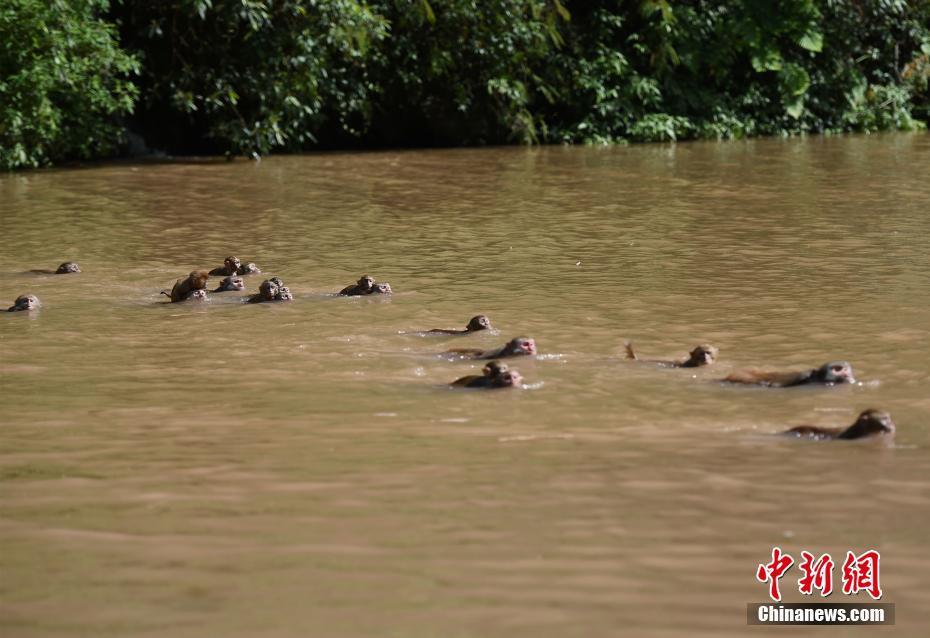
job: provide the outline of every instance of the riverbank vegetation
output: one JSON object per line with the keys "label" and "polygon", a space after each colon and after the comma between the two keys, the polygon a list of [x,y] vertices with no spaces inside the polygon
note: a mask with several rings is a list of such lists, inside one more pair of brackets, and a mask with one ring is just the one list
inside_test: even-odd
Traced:
{"label": "riverbank vegetation", "polygon": [[5,0],[0,5],[0,168],[43,166],[66,160],[105,157],[128,150],[128,141],[170,153],[252,155],[323,148],[530,143],[599,143],[923,128],[930,117],[930,2],[924,0],[363,0]]}

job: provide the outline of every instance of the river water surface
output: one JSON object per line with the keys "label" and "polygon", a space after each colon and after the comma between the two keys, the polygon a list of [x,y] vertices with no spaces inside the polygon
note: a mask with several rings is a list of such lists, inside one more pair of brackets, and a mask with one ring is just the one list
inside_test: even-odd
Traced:
{"label": "river water surface", "polygon": [[[262,161],[129,164],[0,176],[0,302],[31,291],[45,302],[41,311],[0,316],[0,636],[18,637],[369,636],[430,637],[760,635],[785,633],[746,626],[746,604],[768,599],[754,572],[777,545],[800,561],[801,550],[834,555],[836,590],[845,551],[880,550],[883,602],[896,602],[896,635],[926,635],[930,608],[930,135],[896,135],[625,147],[453,150],[275,157]],[[216,294],[208,304],[169,304],[157,293],[194,268],[218,266],[231,253],[284,278],[296,297],[294,303],[242,305],[238,293]],[[449,347],[493,347],[519,334],[536,338],[541,355],[514,362],[529,386],[517,391],[457,392],[442,385],[481,366],[436,356]],[[806,369],[833,359],[849,359],[862,383],[853,387],[773,390],[727,387],[715,381],[743,366]],[[899,427],[895,445],[798,442],[771,435],[794,424],[844,425],[873,405],[890,411]],[[627,338],[646,356],[677,358],[702,341],[720,347],[718,364],[694,372],[623,360]],[[335,298],[329,295],[367,272],[393,285],[392,298]],[[462,326],[475,313],[489,314],[498,334],[426,338],[411,331]],[[85,272],[70,277],[26,274],[76,260]],[[781,581],[786,600],[799,601],[797,565]],[[835,592],[829,601],[872,600]],[[250,294],[264,277],[246,278]],[[841,633],[872,636],[872,627]]]}

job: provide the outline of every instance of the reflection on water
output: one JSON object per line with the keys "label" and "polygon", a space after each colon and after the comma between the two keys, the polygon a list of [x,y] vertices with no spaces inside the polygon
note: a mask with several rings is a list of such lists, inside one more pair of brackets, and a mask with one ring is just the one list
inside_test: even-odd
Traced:
{"label": "reflection on water", "polygon": [[[790,553],[880,549],[885,601],[897,603],[897,633],[911,636],[930,621],[926,585],[930,507],[930,295],[927,278],[930,249],[930,135],[891,136],[637,147],[451,150],[271,158],[259,163],[191,162],[34,172],[0,177],[0,302],[29,291],[43,299],[42,311],[0,315],[0,543],[0,634],[7,636],[454,636],[743,635],[746,603],[764,599],[754,571],[777,544]],[[158,292],[195,267],[216,267],[232,253],[286,279],[295,303],[242,305],[240,293],[215,294],[207,305],[166,304]],[[444,383],[479,370],[482,362],[452,361],[437,354],[453,347],[493,348],[520,334],[536,338],[542,356],[513,360],[532,390],[483,393],[449,390]],[[800,370],[834,359],[850,359],[862,386],[767,390],[723,386],[714,381],[746,365]],[[889,409],[899,427],[895,446],[775,440],[770,434],[797,424],[846,425],[869,406]],[[704,341],[721,348],[717,365],[681,371],[622,359],[627,338],[645,358],[675,359]],[[393,284],[392,298],[332,298],[365,272]],[[487,314],[499,332],[456,337],[422,336],[413,331],[461,327],[478,312]],[[70,277],[24,273],[77,260],[85,272]],[[263,276],[246,277],[247,293],[254,293]]]}

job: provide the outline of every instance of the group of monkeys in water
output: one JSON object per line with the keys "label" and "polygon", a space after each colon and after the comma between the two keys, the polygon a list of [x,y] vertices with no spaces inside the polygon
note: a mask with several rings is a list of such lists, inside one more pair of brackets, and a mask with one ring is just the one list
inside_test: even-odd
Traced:
{"label": "group of monkeys in water", "polygon": [[[170,292],[162,291],[173,303],[190,300],[203,301],[207,299],[207,281],[210,276],[224,276],[219,286],[213,292],[243,291],[246,287],[241,275],[260,274],[261,270],[253,263],[242,264],[238,257],[230,256],[225,259],[223,265],[210,271],[192,271],[186,278],[178,279]],[[289,289],[279,277],[272,277],[262,282],[258,293],[247,298],[246,303],[256,303],[294,300]],[[392,289],[389,283],[378,283],[368,275],[364,275],[357,283],[341,290],[338,294],[345,296],[357,296],[377,294],[392,294]]]}
{"label": "group of monkeys in water", "polygon": [[[523,379],[520,373],[497,359],[537,354],[535,339],[518,336],[495,350],[465,349],[448,350],[447,354],[469,359],[490,360],[479,375],[465,376],[449,384],[455,387],[490,389],[522,387]],[[810,370],[791,372],[771,372],[753,369],[735,372],[724,378],[722,382],[783,388],[814,384],[830,386],[856,383],[851,366],[847,361],[834,361]],[[173,302],[207,300],[207,281],[210,276],[224,276],[220,285],[212,292],[241,291],[245,289],[243,275],[260,274],[261,270],[253,263],[242,264],[236,256],[225,258],[223,266],[210,270],[192,271],[186,278],[178,279],[170,292],[162,291]],[[851,426],[844,428],[829,428],[805,425],[788,429],[784,434],[802,438],[847,440],[879,437],[889,439],[894,436],[896,428],[888,411],[869,409],[862,412]],[[693,368],[714,364],[719,351],[713,345],[703,344],[693,349],[685,359],[674,361],[646,360],[646,362],[673,368]],[[272,277],[262,282],[257,293],[245,299],[247,303],[290,301],[294,297],[279,277]],[[337,294],[343,296],[358,296],[393,293],[390,284],[377,282],[365,274],[354,284],[344,288]],[[472,318],[463,330],[431,329],[425,334],[462,335],[492,329],[488,316],[479,315]],[[8,312],[31,310],[42,305],[34,295],[20,295]],[[65,262],[55,270],[35,270],[30,272],[44,274],[69,274],[82,272],[77,263]],[[626,359],[641,361],[634,351],[631,343],[626,342]]]}

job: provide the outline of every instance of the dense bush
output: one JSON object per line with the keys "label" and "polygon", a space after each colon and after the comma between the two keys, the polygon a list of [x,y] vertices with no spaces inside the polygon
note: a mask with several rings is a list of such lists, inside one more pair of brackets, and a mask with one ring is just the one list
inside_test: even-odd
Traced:
{"label": "dense bush", "polygon": [[35,167],[70,158],[90,158],[110,155],[118,149],[123,131],[115,117],[131,111],[137,89],[128,79],[137,69],[136,59],[119,49],[113,26],[95,17],[108,8],[106,0],[1,0],[0,5],[0,168]]}
{"label": "dense bush", "polygon": [[158,3],[126,1],[116,7],[126,45],[142,57],[144,68],[138,123],[152,145],[189,152],[265,153],[275,148],[296,149],[312,146],[321,132],[334,125],[347,135],[358,136],[365,130],[373,103],[371,93],[376,86],[368,71],[369,61],[388,32],[388,22],[363,2],[354,0],[164,0]]}
{"label": "dense bush", "polygon": [[670,3],[663,0],[642,0],[637,11],[616,11],[612,2],[587,2],[585,13],[574,11],[568,37],[571,49],[558,52],[559,85],[568,85],[573,99],[561,102],[571,110],[556,112],[553,127],[556,138],[566,141],[599,141],[626,138],[649,140],[851,130],[912,129],[920,126],[915,114],[926,119],[928,66],[925,62],[930,51],[930,4],[924,0],[697,0]]}
{"label": "dense bush", "polygon": [[112,30],[95,17],[103,1],[4,0],[0,20],[0,72],[2,164],[31,165],[68,156],[102,155],[113,150],[115,116],[129,108],[134,93],[124,78],[140,60],[139,95],[129,126],[143,135],[150,146],[170,151],[246,154],[324,147],[549,142],[590,143],[855,130],[914,129],[930,119],[930,2],[926,0],[553,0],[125,0],[112,5],[107,18],[118,27],[123,54],[113,46]]}
{"label": "dense bush", "polygon": [[371,142],[383,144],[474,144],[546,140],[544,122],[538,115],[539,105],[549,99],[558,100],[541,76],[550,56],[563,45],[562,27],[571,16],[559,0],[437,0],[406,2],[388,0],[374,3],[391,25],[391,36],[373,56],[372,66],[379,81],[369,133]]}

